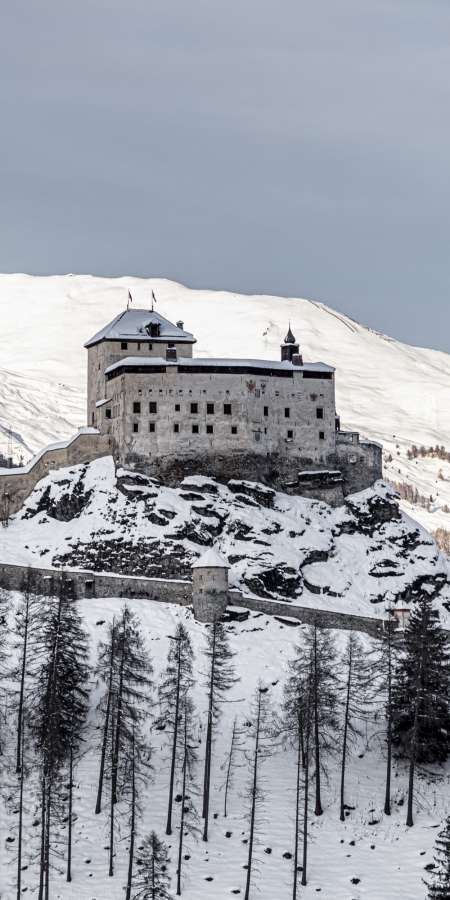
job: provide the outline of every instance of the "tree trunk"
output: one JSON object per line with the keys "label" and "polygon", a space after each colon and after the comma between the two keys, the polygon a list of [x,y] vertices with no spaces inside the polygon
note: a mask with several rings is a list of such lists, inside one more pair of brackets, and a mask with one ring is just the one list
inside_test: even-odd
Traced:
{"label": "tree trunk", "polygon": [[391,645],[391,631],[390,624],[388,621],[388,659],[387,688],[388,695],[387,700],[387,753],[386,786],[384,812],[387,815],[391,815],[391,780],[392,758],[392,668]]}
{"label": "tree trunk", "polygon": [[39,888],[38,900],[43,900],[44,882],[45,856],[45,845],[46,823],[46,783],[45,774],[43,774],[41,800],[41,836],[40,859]]}
{"label": "tree trunk", "polygon": [[[110,809],[110,836],[109,859],[109,876],[111,877],[114,875],[113,860],[114,832],[114,799],[113,790],[111,784]],[[112,718],[111,737],[111,764],[112,770],[114,765],[115,744],[114,739],[115,729],[114,714]]]}
{"label": "tree trunk", "polygon": [[177,896],[181,895],[181,873],[182,859],[183,839],[184,825],[186,784],[187,764],[187,744],[186,721],[185,723],[185,745],[184,750],[183,773],[182,798],[180,829],[178,857],[177,884],[177,888],[176,892]]}
{"label": "tree trunk", "polygon": [[299,719],[298,749],[297,754],[296,790],[295,826],[294,864],[293,900],[297,900],[297,881],[298,859],[299,827],[299,813],[300,791],[300,770],[303,761],[302,742],[300,739],[300,732],[301,728]]}
{"label": "tree trunk", "polygon": [[115,732],[115,739],[113,734],[114,748],[114,752],[112,772],[112,788],[113,802],[117,804],[117,787],[118,765],[120,749],[120,745],[122,718],[123,684],[123,677],[124,659],[125,651],[124,646],[122,646],[117,702],[117,708]]}
{"label": "tree trunk", "polygon": [[180,693],[181,671],[181,644],[179,641],[178,646],[178,659],[177,682],[173,740],[170,779],[168,812],[166,830],[167,835],[172,835],[172,813],[174,786],[176,763],[176,757],[178,734],[178,726]]}
{"label": "tree trunk", "polygon": [[132,765],[131,802],[131,824],[130,843],[129,856],[128,875],[126,893],[126,900],[130,900],[131,895],[133,872],[134,853],[136,818],[136,795],[135,772],[135,749],[134,726],[133,724],[132,745]]}
{"label": "tree trunk", "polygon": [[21,876],[22,854],[23,828],[23,799],[24,777],[24,768],[23,764],[24,760],[24,737],[21,743],[21,755],[19,761],[20,765],[19,767],[20,779],[19,802],[18,843],[17,870],[17,900],[20,900],[21,894]]}
{"label": "tree trunk", "polygon": [[251,876],[253,853],[253,849],[255,825],[256,803],[257,783],[257,779],[259,752],[259,738],[260,726],[261,704],[261,697],[259,694],[258,701],[258,708],[256,728],[254,764],[252,791],[252,800],[250,826],[250,832],[247,871],[246,887],[244,900],[249,900],[250,887],[251,883]]}
{"label": "tree trunk", "polygon": [[234,748],[235,739],[236,731],[236,717],[233,724],[233,729],[231,743],[229,760],[227,769],[227,773],[225,786],[224,809],[224,817],[227,818],[227,803],[228,789],[231,771],[232,765],[232,760]]}
{"label": "tree trunk", "polygon": [[24,696],[26,671],[27,657],[28,634],[29,620],[29,605],[30,601],[29,594],[29,584],[27,588],[25,612],[24,634],[23,643],[21,671],[19,698],[18,721],[16,756],[16,773],[20,773],[21,759],[21,751],[23,724],[23,718]]}
{"label": "tree trunk", "polygon": [[213,699],[214,695],[215,663],[216,624],[215,621],[213,624],[213,642],[211,664],[209,701],[208,710],[208,720],[205,757],[204,791],[203,800],[203,817],[205,821],[204,825],[203,838],[205,842],[208,840],[209,800],[210,788],[211,766],[212,744]]}
{"label": "tree trunk", "polygon": [[73,736],[72,732],[70,748],[69,765],[69,795],[68,818],[68,847],[67,870],[67,882],[72,882],[71,869],[72,838],[72,818],[73,796],[73,742],[72,744]]}
{"label": "tree trunk", "polygon": [[[95,805],[95,814],[98,815],[102,808],[103,779],[105,774],[106,751],[108,744],[108,735],[109,721],[111,713],[111,706],[113,682],[114,660],[112,643],[111,646],[111,661],[109,673],[108,698],[106,702],[105,722],[105,726],[103,730],[102,748],[102,752],[100,760],[100,773],[98,781],[97,802]],[[113,631],[111,637],[112,642],[114,638],[114,622],[113,624]]]}
{"label": "tree trunk", "polygon": [[309,778],[309,727],[306,736],[306,755],[305,776],[304,799],[304,815],[303,838],[303,858],[302,867],[303,869],[301,883],[304,887],[307,883],[307,857],[308,835],[308,800]]}
{"label": "tree trunk", "polygon": [[317,626],[315,626],[314,653],[314,679],[313,683],[314,697],[314,731],[315,753],[315,778],[316,788],[315,815],[323,815],[323,810],[321,800],[320,769],[320,746],[319,731],[318,708],[318,695],[317,672]]}
{"label": "tree trunk", "polygon": [[50,859],[50,828],[51,818],[52,796],[52,788],[51,775],[48,781],[47,804],[46,832],[45,847],[45,893],[44,891],[45,900],[49,900],[49,881]]}
{"label": "tree trunk", "polygon": [[411,738],[409,779],[408,792],[407,820],[406,823],[407,827],[412,827],[414,823],[413,820],[413,795],[415,767],[419,726],[419,715],[422,698],[422,683],[424,655],[424,648],[426,637],[427,620],[424,614],[423,619],[422,643],[421,648],[419,666],[416,684],[416,693],[415,700],[413,729]]}
{"label": "tree trunk", "polygon": [[343,750],[342,755],[341,775],[340,796],[340,820],[345,822],[344,801],[345,775],[348,728],[351,683],[352,671],[352,651],[350,645],[349,650],[350,655],[346,696],[346,701],[344,719]]}

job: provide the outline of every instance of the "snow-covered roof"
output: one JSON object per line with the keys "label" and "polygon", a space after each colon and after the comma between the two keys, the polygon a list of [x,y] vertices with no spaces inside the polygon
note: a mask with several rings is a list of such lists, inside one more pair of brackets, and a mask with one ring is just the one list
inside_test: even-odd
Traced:
{"label": "snow-covered roof", "polygon": [[192,334],[181,329],[174,325],[160,314],[154,311],[138,309],[128,309],[121,313],[111,322],[89,340],[84,346],[88,348],[104,340],[119,340],[124,341],[131,340],[148,339],[149,335],[146,327],[151,324],[157,324],[160,328],[159,336],[150,338],[154,342],[169,340],[184,343],[195,344],[196,340]]}
{"label": "snow-covered roof", "polygon": [[305,363],[301,366],[297,366],[289,361],[279,361],[255,359],[215,358],[196,358],[180,357],[176,360],[167,360],[162,357],[130,357],[119,360],[107,368],[105,374],[109,374],[121,367],[144,367],[149,368],[162,365],[166,366],[209,367],[213,366],[227,368],[231,367],[240,368],[287,371],[334,372],[334,368],[324,363]]}
{"label": "snow-covered roof", "polygon": [[232,568],[229,564],[217,551],[212,548],[209,548],[192,566],[192,568]]}

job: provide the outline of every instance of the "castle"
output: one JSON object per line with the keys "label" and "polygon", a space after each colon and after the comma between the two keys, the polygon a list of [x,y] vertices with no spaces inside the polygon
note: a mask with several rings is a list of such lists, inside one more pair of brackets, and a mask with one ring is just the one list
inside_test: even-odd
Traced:
{"label": "castle", "polygon": [[342,432],[335,407],[335,370],[324,362],[305,362],[290,327],[282,345],[280,361],[193,357],[194,336],[184,329],[182,320],[175,325],[153,310],[127,309],[86,343],[88,354],[88,423],[70,440],[45,448],[26,466],[0,470],[0,507],[15,513],[37,483],[50,469],[87,462],[100,456],[113,455],[116,464],[177,486],[188,474],[205,475],[219,480],[246,479],[285,492],[321,499],[335,506],[342,504],[346,495],[370,487],[382,474],[382,445],[360,439],[358,432]]}
{"label": "castle", "polygon": [[127,309],[85,344],[88,351],[88,425],[111,437],[117,463],[175,482],[190,473],[207,474],[220,478],[242,477],[335,501],[347,493],[370,486],[381,476],[381,445],[360,440],[357,432],[342,432],[335,407],[335,370],[323,362],[305,362],[290,327],[281,348],[281,361],[192,357],[195,338],[180,320],[174,325],[154,310]]}

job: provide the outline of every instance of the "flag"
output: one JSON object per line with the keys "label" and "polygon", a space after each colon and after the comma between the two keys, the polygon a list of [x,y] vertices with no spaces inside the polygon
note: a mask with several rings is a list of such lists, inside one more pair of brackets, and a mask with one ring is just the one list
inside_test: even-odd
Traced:
{"label": "flag", "polygon": [[153,290],[152,291],[152,297],[153,303],[156,303],[157,302]]}
{"label": "flag", "polygon": [[132,298],[129,288],[128,291],[128,300],[130,304],[132,302]]}

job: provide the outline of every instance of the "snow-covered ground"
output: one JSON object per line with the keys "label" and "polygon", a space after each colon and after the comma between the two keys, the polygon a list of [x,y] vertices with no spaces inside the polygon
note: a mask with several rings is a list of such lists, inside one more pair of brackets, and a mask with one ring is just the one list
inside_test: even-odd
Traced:
{"label": "snow-covered ground", "polygon": [[226,486],[203,477],[188,477],[178,489],[161,486],[153,480],[115,469],[112,456],[52,472],[40,481],[22,509],[0,533],[0,561],[34,566],[90,569],[164,578],[191,578],[191,565],[207,546],[213,546],[231,563],[230,586],[251,596],[285,601],[287,614],[291,604],[371,617],[385,617],[386,604],[426,582],[433,585],[444,627],[450,630],[450,614],[446,607],[450,600],[450,563],[424,529],[404,514],[397,518],[397,508],[391,501],[392,489],[383,483],[349,498],[350,507],[334,509],[321,502],[275,492],[249,482],[230,481]]}
{"label": "snow-covered ground", "polygon": [[[324,779],[323,797],[324,815],[314,817],[311,785],[308,885],[299,889],[299,897],[308,898],[320,894],[327,900],[424,900],[427,892],[421,878],[429,876],[424,867],[433,861],[433,844],[442,821],[450,807],[449,767],[436,767],[434,776],[418,775],[413,829],[405,827],[407,776],[404,764],[396,765],[393,780],[393,807],[391,817],[383,815],[385,768],[381,740],[369,727],[366,738],[357,744],[348,765],[346,804],[351,808],[344,824],[339,821],[339,741],[335,758],[328,761],[328,779]],[[279,707],[288,662],[300,629],[284,626],[272,618],[253,613],[248,621],[227,626],[239,678],[225,706],[213,760],[209,843],[186,838],[181,896],[187,900],[227,900],[235,895],[244,896],[247,857],[248,821],[244,818],[242,794],[249,774],[245,765],[237,770],[236,785],[230,796],[227,819],[223,815],[223,765],[228,749],[234,715],[243,723],[250,720],[250,700],[260,678],[267,687],[274,710]],[[94,815],[99,754],[90,749],[77,772],[74,809],[73,883],[65,882],[64,860],[53,857],[50,897],[55,900],[115,900],[123,897],[127,863],[127,828],[123,822],[121,840],[116,843],[115,876],[108,878],[107,857],[108,838],[106,814]],[[255,881],[250,900],[288,900],[292,895],[292,860],[285,856],[293,852],[294,831],[295,761],[292,752],[277,751],[262,766],[267,798],[256,854]],[[190,610],[146,601],[134,601],[131,608],[141,617],[147,647],[152,658],[156,682],[165,665],[169,637],[178,621],[184,621],[194,644],[196,681],[195,701],[200,720],[200,785],[204,746],[206,697],[202,675],[205,626],[194,621]],[[178,828],[165,839],[169,767],[168,753],[163,733],[152,731],[154,782],[140,797],[146,809],[139,827],[140,838],[154,828],[170,845],[174,897]],[[83,601],[81,605],[93,650],[106,633],[107,623],[122,605],[118,598]],[[15,845],[4,840],[15,835],[16,816],[7,817],[1,806],[1,835],[0,874],[1,896],[7,900],[15,898],[13,855]],[[37,828],[32,826],[36,810],[32,802],[25,817],[26,844],[22,887],[34,895],[37,881],[37,861],[32,859]],[[91,748],[98,742],[97,721],[93,712],[88,740]],[[100,692],[93,684],[91,706],[94,711]],[[64,852],[65,826],[61,827],[59,851]],[[347,636],[341,632],[336,635],[341,649]],[[179,819],[179,804],[175,802],[175,826]],[[368,651],[371,645],[369,638],[362,638]]]}
{"label": "snow-covered ground", "polygon": [[[289,318],[307,361],[326,361],[337,368],[337,405],[344,428],[358,428],[364,436],[383,442],[386,456],[392,454],[394,461],[386,470],[386,476],[413,483],[425,496],[434,495],[431,511],[403,503],[403,507],[429,529],[450,527],[450,515],[442,512],[442,507],[450,504],[450,463],[435,466],[427,460],[409,464],[405,452],[412,444],[443,445],[450,451],[450,355],[437,351],[411,347],[370,329],[321,304],[302,299],[252,296],[205,290],[193,290],[164,279],[105,279],[86,275],[39,277],[23,275],[0,275],[0,304],[2,311],[2,367],[21,375],[22,393],[4,377],[0,377],[0,452],[7,452],[7,441],[1,431],[12,426],[15,461],[23,451],[26,459],[48,441],[64,439],[85,422],[82,399],[86,382],[86,353],[82,344],[126,307],[128,288],[136,307],[150,308],[152,289],[157,297],[157,309],[173,321],[181,319],[198,340],[193,353],[198,356],[279,358],[279,346],[285,334]],[[445,480],[436,485],[437,469],[442,468]],[[39,379],[50,381],[52,386],[43,386]]]}

